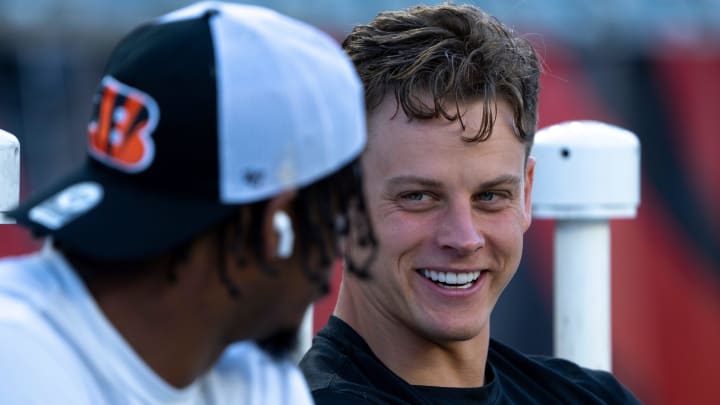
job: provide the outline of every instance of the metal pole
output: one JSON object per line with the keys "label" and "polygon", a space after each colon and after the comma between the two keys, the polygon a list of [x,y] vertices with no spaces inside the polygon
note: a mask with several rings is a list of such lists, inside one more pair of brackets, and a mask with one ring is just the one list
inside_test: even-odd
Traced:
{"label": "metal pole", "polygon": [[611,370],[610,240],[610,228],[608,220],[557,220],[555,226],[554,255],[554,337],[554,352],[558,357],[572,359],[578,363],[594,369]]}
{"label": "metal pole", "polygon": [[0,224],[15,222],[4,216],[4,213],[17,205],[19,201],[20,173],[20,146],[17,138],[8,132],[0,129]]}
{"label": "metal pole", "polygon": [[313,333],[314,305],[310,304],[306,310],[305,314],[298,332],[298,339],[296,349],[291,353],[291,357],[297,364],[310,348],[312,343]]}

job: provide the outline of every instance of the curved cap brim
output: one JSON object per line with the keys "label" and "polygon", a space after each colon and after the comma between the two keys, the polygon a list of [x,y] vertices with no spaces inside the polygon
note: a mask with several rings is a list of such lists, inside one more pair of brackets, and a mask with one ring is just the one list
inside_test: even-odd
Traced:
{"label": "curved cap brim", "polygon": [[128,261],[154,257],[186,243],[237,211],[237,206],[220,204],[216,201],[182,197],[153,190],[144,189],[88,162],[84,166],[46,190],[7,213],[8,217],[12,218],[38,235],[48,235],[59,241],[66,247],[94,259]]}

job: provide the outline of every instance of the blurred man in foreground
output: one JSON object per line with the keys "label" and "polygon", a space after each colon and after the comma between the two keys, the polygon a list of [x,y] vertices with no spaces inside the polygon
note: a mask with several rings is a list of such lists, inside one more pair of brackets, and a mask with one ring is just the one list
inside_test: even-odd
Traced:
{"label": "blurred man in foreground", "polygon": [[289,349],[308,303],[327,290],[328,272],[339,252],[348,207],[359,192],[355,163],[366,142],[362,88],[348,57],[330,37],[307,25],[264,8],[208,1],[180,9],[137,28],[120,42],[112,54],[94,100],[93,115],[88,127],[88,158],[83,166],[50,189],[32,197],[9,215],[20,224],[51,239],[41,253],[0,261],[0,396],[4,404],[310,404],[310,394],[298,369],[280,354]]}

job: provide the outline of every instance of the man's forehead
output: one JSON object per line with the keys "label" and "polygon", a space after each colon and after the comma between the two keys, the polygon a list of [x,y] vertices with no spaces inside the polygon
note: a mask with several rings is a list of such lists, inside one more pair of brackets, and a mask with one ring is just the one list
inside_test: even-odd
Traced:
{"label": "man's forehead", "polygon": [[[405,125],[420,124],[424,126],[451,127],[456,127],[458,135],[477,134],[483,124],[484,117],[483,108],[475,108],[484,105],[485,101],[481,98],[456,105],[452,102],[452,108],[447,110],[453,113],[458,113],[460,118],[451,120],[441,115],[435,118],[425,118],[411,117],[406,114],[400,103],[394,96],[385,96],[381,103],[367,113],[368,133],[370,137],[383,133],[387,127],[397,127]],[[518,134],[512,109],[507,101],[499,100],[490,101],[488,106],[494,122],[493,131],[499,126],[508,129],[514,134]],[[426,96],[418,96],[431,110],[433,105],[431,97]]]}

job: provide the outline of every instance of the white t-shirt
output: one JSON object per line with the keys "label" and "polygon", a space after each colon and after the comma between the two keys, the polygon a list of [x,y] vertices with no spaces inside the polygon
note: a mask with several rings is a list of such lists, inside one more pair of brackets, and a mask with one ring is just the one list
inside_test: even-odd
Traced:
{"label": "white t-shirt", "polygon": [[290,361],[275,361],[252,343],[238,343],[229,347],[212,369],[192,384],[182,389],[171,386],[150,369],[104,316],[82,282],[61,255],[46,247],[42,252],[31,255],[0,260],[0,404],[71,404],[75,405],[132,404],[312,404],[310,393],[300,372]]}

